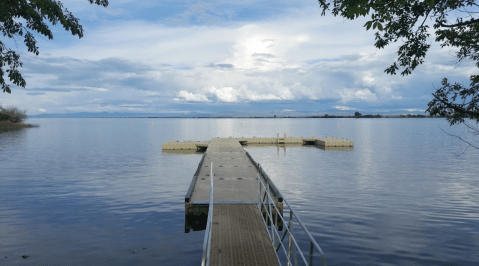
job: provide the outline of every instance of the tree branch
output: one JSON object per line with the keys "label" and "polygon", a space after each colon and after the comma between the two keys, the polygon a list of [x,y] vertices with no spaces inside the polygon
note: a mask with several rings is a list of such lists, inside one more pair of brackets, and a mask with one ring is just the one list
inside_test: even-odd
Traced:
{"label": "tree branch", "polygon": [[473,131],[471,133],[475,135],[479,135],[479,129],[477,128],[472,127],[472,126],[465,122],[463,124],[471,130]]}
{"label": "tree branch", "polygon": [[438,23],[441,25],[440,26],[444,27],[448,27],[449,28],[461,26],[473,24],[479,22],[479,19],[471,19],[471,20],[450,25],[443,24],[442,22]]}
{"label": "tree branch", "polygon": [[[439,127],[444,133],[450,136],[456,137],[457,138],[466,143],[470,146],[474,148],[479,149],[479,146],[476,146],[465,140],[459,136],[449,133],[444,130],[440,127]],[[463,154],[465,152],[464,150]]]}
{"label": "tree branch", "polygon": [[458,112],[467,114],[471,116],[479,116],[479,112],[475,112],[469,111],[463,108],[456,105],[454,105],[446,101],[441,99],[436,95],[433,93],[434,98],[436,99],[445,105],[449,108],[450,108]]}

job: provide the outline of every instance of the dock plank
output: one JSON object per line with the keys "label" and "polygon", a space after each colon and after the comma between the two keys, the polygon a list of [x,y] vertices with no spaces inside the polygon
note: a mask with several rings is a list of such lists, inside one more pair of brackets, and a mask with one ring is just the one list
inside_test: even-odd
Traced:
{"label": "dock plank", "polygon": [[279,265],[275,252],[261,218],[261,214],[256,206],[251,204],[229,204],[225,205],[215,205],[214,207],[210,265],[215,266],[275,266]]}
{"label": "dock plank", "polygon": [[[253,163],[237,139],[231,138],[215,138],[210,141],[196,179],[190,202],[185,204],[185,208],[191,208],[191,206],[208,206],[209,200],[211,165],[213,161],[213,187],[213,210],[210,265],[237,266],[256,265],[260,266],[279,265],[277,258],[266,229],[262,221],[262,215],[256,204],[259,200],[258,191],[258,169]],[[277,203],[280,208],[283,206]]]}
{"label": "dock plank", "polygon": [[240,144],[237,139],[229,138],[215,138],[210,141],[203,164],[199,172],[192,197],[192,202],[209,202],[210,172],[211,162],[213,162],[214,184],[214,192],[213,197],[215,201],[226,201],[249,202],[254,202],[258,200],[257,190],[258,186],[257,176],[258,172],[256,168],[246,154],[246,152]]}

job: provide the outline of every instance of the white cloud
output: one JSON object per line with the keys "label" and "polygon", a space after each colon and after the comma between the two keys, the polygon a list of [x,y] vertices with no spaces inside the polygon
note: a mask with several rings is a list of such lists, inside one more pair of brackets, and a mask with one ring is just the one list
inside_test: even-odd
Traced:
{"label": "white cloud", "polygon": [[210,100],[204,95],[199,93],[195,94],[184,90],[182,90],[178,92],[177,96],[183,100],[187,101],[202,102],[207,102]]}
{"label": "white cloud", "polygon": [[406,108],[408,109],[402,109],[409,112],[425,112],[425,109],[410,108]]}
{"label": "white cloud", "polygon": [[230,87],[230,86],[218,88],[214,87],[209,87],[202,90],[207,94],[217,98],[218,101],[223,102],[247,102],[251,101],[255,102],[257,101],[288,100],[295,99],[291,92],[289,88],[282,86],[282,84],[273,84],[270,92],[263,92],[249,89],[247,85],[242,85],[237,88]]}
{"label": "white cloud", "polygon": [[293,35],[282,32],[276,28],[273,28],[268,25],[249,24],[241,27],[235,30],[235,42],[231,49],[233,54],[225,59],[223,63],[229,63],[242,70],[249,70],[253,69],[263,71],[286,68],[295,66],[292,62],[288,62],[286,55],[292,48],[297,46],[302,43],[306,42],[311,38],[306,34],[297,34]]}
{"label": "white cloud", "polygon": [[378,98],[375,93],[372,92],[368,89],[341,89],[343,90],[339,90],[339,93],[342,101],[344,102],[361,100],[368,101],[374,101],[378,99]]}
{"label": "white cloud", "polygon": [[345,111],[349,110],[353,110],[355,108],[351,108],[346,106],[334,106],[332,107],[338,110]]}
{"label": "white cloud", "polygon": [[[147,20],[135,15],[144,8],[138,8],[131,12],[128,8],[136,3],[130,0],[111,2],[112,11],[128,10],[125,21],[118,16],[113,22],[102,8],[78,4],[78,10],[87,15],[92,9],[102,22],[90,23],[85,29],[85,37],[79,40],[67,35],[55,35],[56,41],[38,40],[42,52],[39,57],[22,57],[29,90],[10,95],[10,101],[37,114],[40,108],[52,112],[62,112],[66,110],[120,110],[131,108],[153,111],[162,111],[173,104],[187,108],[194,108],[179,102],[208,102],[207,108],[218,103],[214,110],[230,103],[282,101],[283,108],[299,111],[303,102],[313,103],[314,107],[321,110],[347,108],[348,102],[354,102],[359,109],[374,102],[375,107],[384,104],[397,103],[403,106],[424,106],[431,97],[431,89],[442,77],[452,73],[455,78],[475,70],[474,66],[452,67],[444,57],[445,53],[434,50],[434,55],[424,66],[419,66],[413,75],[406,77],[385,75],[382,71],[393,62],[396,55],[394,49],[376,50],[373,45],[375,37],[371,31],[364,31],[362,19],[351,22],[329,16],[321,17],[316,2],[283,9],[275,15],[229,20],[227,15],[214,11],[219,2],[208,2],[208,5],[183,3],[169,17]],[[254,6],[256,1],[230,3],[228,11],[235,11],[235,7]],[[141,2],[153,11],[158,1]],[[178,25],[170,25],[174,18],[184,18],[185,23]],[[218,18],[224,21],[211,26],[200,26]],[[292,4],[286,1],[281,1],[282,8]],[[270,4],[266,1],[261,1],[262,6]]]}
{"label": "white cloud", "polygon": [[238,92],[234,89],[231,87],[227,87],[219,88],[211,87],[206,89],[206,91],[215,96],[219,101],[226,102],[237,102],[238,100]]}

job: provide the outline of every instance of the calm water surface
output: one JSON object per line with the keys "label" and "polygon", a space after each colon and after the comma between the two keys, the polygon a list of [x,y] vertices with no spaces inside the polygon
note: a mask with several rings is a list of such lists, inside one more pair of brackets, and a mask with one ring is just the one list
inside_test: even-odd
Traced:
{"label": "calm water surface", "polygon": [[355,141],[355,149],[342,151],[324,150],[313,147],[245,147],[263,166],[287,199],[292,203],[324,251],[329,265],[479,265],[479,151],[470,148],[465,154],[458,156],[466,148],[465,144],[443,133],[439,127],[457,135],[473,137],[462,127],[449,128],[443,119],[30,119],[29,123],[37,124],[41,127],[0,133],[0,265],[200,265],[204,231],[184,234],[184,196],[202,155],[168,154],[161,151],[161,143],[170,140],[208,140],[214,137],[272,137],[284,132],[292,136],[334,136]]}

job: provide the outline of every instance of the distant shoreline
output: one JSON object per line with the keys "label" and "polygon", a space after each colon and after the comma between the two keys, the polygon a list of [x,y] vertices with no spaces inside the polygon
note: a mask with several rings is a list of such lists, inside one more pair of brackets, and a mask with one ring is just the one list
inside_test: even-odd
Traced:
{"label": "distant shoreline", "polygon": [[281,119],[288,118],[286,119],[309,118],[322,118],[326,119],[335,118],[352,118],[356,119],[367,118],[444,118],[446,117],[435,116],[408,114],[410,115],[373,115],[351,116],[328,115],[322,116],[237,116],[239,117],[233,116],[80,116],[56,115],[36,117],[29,117],[33,119],[36,118],[154,118],[169,119],[173,118],[188,119]]}

